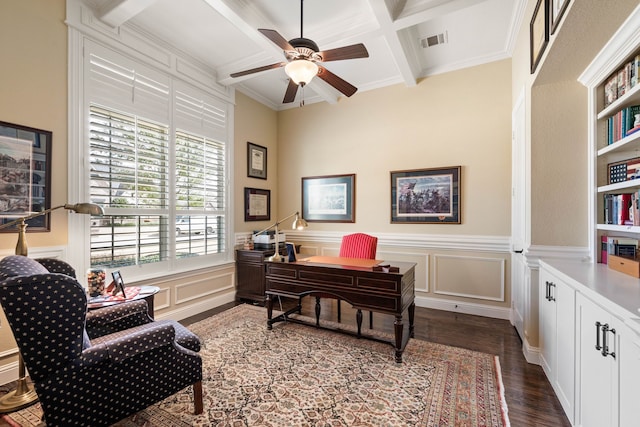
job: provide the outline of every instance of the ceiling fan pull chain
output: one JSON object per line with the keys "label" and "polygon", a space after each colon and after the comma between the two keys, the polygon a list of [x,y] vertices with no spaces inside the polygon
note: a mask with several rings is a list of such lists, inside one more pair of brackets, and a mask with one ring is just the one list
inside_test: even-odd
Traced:
{"label": "ceiling fan pull chain", "polygon": [[304,102],[304,86],[306,85],[300,85],[301,91],[301,98],[299,106],[302,107],[305,105]]}

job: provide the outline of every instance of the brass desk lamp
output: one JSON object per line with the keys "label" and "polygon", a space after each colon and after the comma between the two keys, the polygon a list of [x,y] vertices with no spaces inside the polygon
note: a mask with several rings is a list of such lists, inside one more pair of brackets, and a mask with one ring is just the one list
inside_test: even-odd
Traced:
{"label": "brass desk lamp", "polygon": [[300,215],[298,211],[280,220],[268,227],[254,234],[253,233],[253,237],[257,236],[275,227],[275,253],[266,260],[271,261],[275,261],[277,262],[281,261],[281,257],[279,249],[278,242],[279,225],[286,220],[294,216],[296,217],[292,224],[292,229],[302,230],[308,226],[307,222]]}

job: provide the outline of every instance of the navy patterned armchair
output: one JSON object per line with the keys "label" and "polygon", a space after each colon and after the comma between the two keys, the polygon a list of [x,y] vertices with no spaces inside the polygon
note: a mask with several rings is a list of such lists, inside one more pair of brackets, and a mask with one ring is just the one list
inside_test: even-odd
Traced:
{"label": "navy patterned armchair", "polygon": [[[137,412],[189,386],[193,386],[195,413],[200,414],[203,409],[201,381],[202,377],[202,361],[197,352],[200,347],[198,338],[174,321],[146,321],[146,303],[142,301],[117,305],[118,309],[105,313],[104,322],[110,326],[95,328],[92,336],[84,326],[88,318],[86,290],[75,279],[73,269],[64,274],[49,271],[45,266],[55,269],[49,261],[40,262],[21,256],[9,256],[0,260],[0,302],[10,325],[42,406],[47,426],[99,426],[108,425]],[[179,328],[183,336],[183,345],[177,341]],[[116,331],[117,324],[131,327]],[[90,314],[96,318],[91,321],[100,322],[98,315]]]}

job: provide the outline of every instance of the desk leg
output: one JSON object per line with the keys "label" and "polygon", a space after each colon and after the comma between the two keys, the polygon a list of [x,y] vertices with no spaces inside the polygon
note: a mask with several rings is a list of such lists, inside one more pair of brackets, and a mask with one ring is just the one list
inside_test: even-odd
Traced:
{"label": "desk leg", "polygon": [[267,329],[270,330],[272,329],[272,324],[271,319],[272,321],[273,304],[273,300],[271,295],[267,294],[266,297],[267,317],[268,317],[267,324]]}
{"label": "desk leg", "polygon": [[316,326],[319,326],[319,322],[321,311],[320,297],[318,296],[315,297],[316,301],[315,308],[316,322]]}
{"label": "desk leg", "polygon": [[359,338],[361,337],[362,319],[363,319],[362,310],[360,309],[358,309],[356,314],[357,326],[357,337]]}
{"label": "desk leg", "polygon": [[415,307],[415,302],[414,302],[409,306],[408,310],[409,320],[409,327],[410,337],[414,338],[414,327]]}
{"label": "desk leg", "polygon": [[394,325],[395,337],[395,361],[398,363],[402,363],[403,343],[403,327],[402,314],[395,317]]}

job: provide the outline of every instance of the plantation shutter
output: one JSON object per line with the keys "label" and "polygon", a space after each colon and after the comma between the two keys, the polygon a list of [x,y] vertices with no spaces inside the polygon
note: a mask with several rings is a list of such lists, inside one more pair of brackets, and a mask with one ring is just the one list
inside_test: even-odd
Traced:
{"label": "plantation shutter", "polygon": [[100,45],[87,41],[85,52],[85,72],[88,74],[85,79],[88,96],[92,103],[98,103],[127,112],[135,112],[137,116],[144,117],[158,122],[169,123],[171,107],[170,98],[170,81],[169,77],[133,61]]}
{"label": "plantation shutter", "polygon": [[127,115],[114,112],[93,104],[90,108],[89,124],[90,136],[90,194],[92,202],[100,204],[107,208],[125,208],[165,210],[168,206],[169,194],[169,157],[169,126],[156,124]]}

